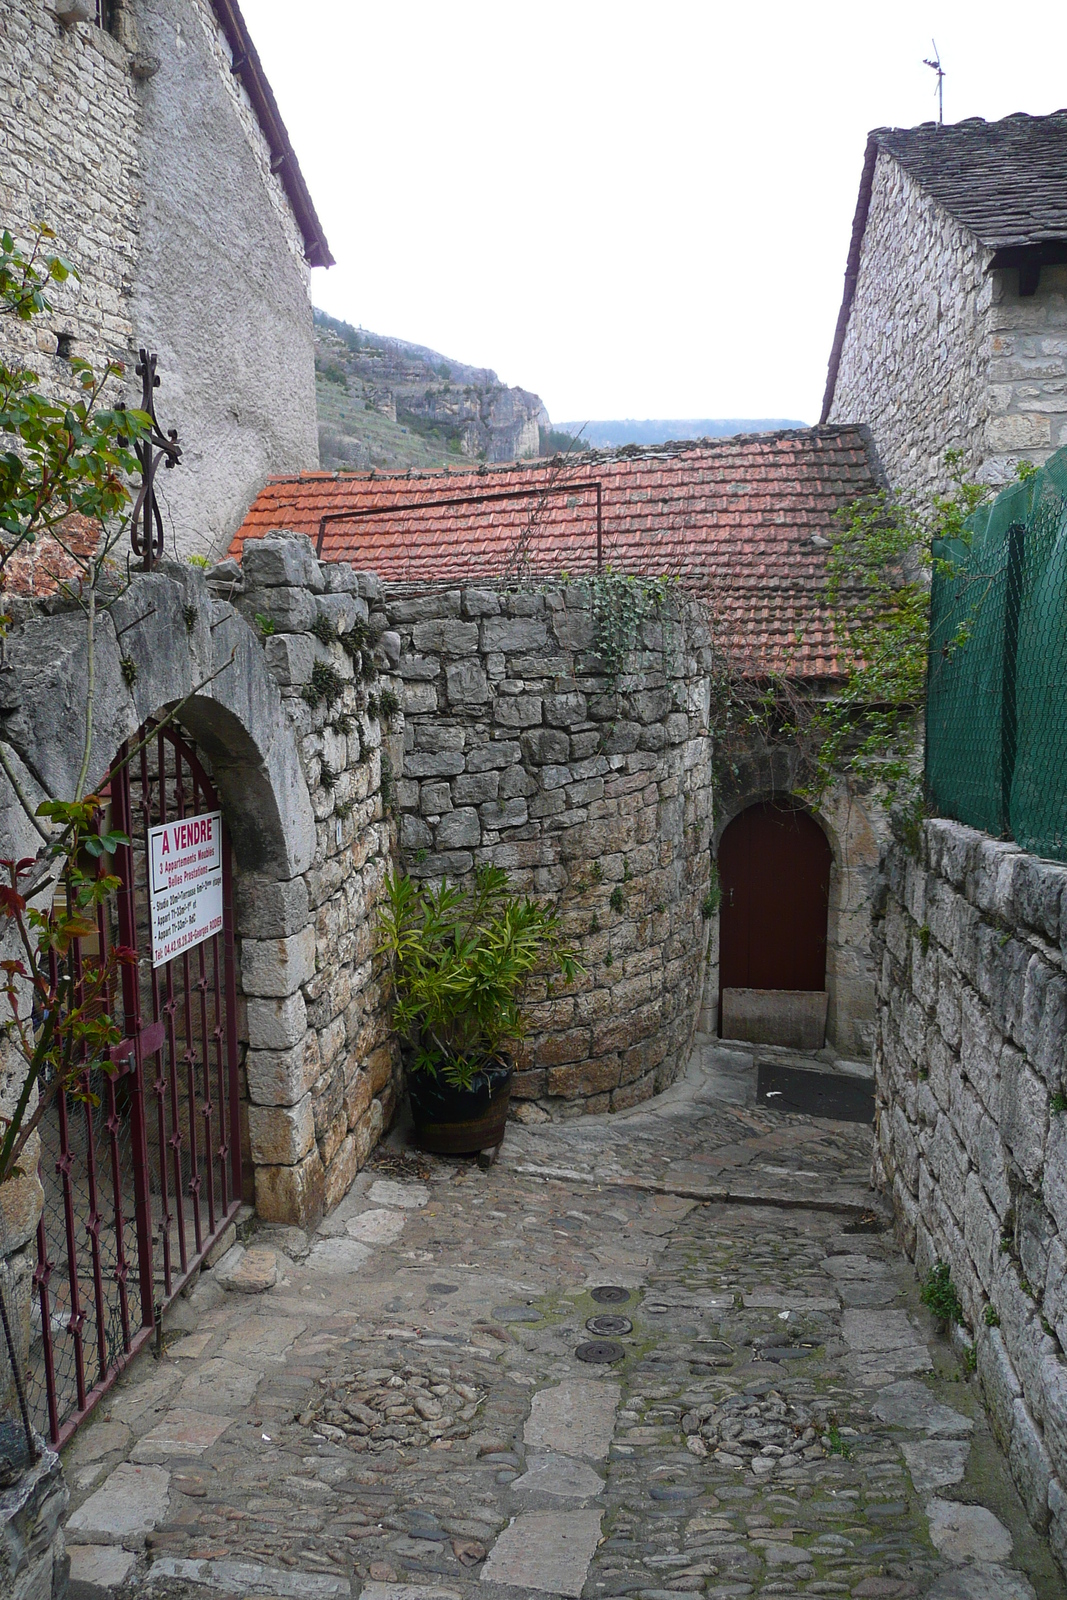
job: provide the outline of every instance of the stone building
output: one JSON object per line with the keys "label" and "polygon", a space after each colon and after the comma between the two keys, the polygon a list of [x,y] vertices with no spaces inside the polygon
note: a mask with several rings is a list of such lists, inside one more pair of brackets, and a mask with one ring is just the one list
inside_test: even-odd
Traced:
{"label": "stone building", "polygon": [[211,555],[222,550],[269,473],[315,466],[317,454],[309,271],[332,259],[271,90],[235,0],[9,0],[0,13],[0,220],[22,243],[38,221],[55,228],[58,248],[79,270],[81,279],[56,290],[51,317],[3,328],[4,351],[32,362],[45,386],[60,394],[70,392],[69,356],[122,361],[128,372],[116,392],[138,405],[141,391],[134,369],[141,346],[159,353],[159,420],[178,431],[184,464],[164,477],[169,553]]}
{"label": "stone building", "polygon": [[[485,618],[477,594],[487,585],[554,587],[561,575],[590,576],[600,566],[633,575],[669,575],[703,602],[716,659],[708,681],[708,726],[716,751],[714,817],[708,843],[726,884],[724,904],[710,894],[710,971],[704,986],[706,1028],[721,1028],[721,990],[804,990],[824,997],[828,1041],[848,1060],[868,1056],[875,1008],[869,922],[882,823],[880,808],[841,780],[812,809],[802,800],[803,756],[796,744],[725,738],[725,685],[731,674],[755,685],[778,672],[802,695],[830,694],[843,675],[831,623],[821,597],[828,536],[840,507],[877,486],[862,429],[831,427],[666,446],[638,454],[590,453],[574,463],[420,475],[314,474],[274,479],[258,497],[232,549],[283,526],[310,535],[327,557],[374,568],[385,584],[385,611],[404,642],[400,663],[408,741],[398,791],[404,858],[413,869],[462,871],[482,850],[513,843],[517,861],[550,875],[561,863],[534,841],[543,832],[584,825],[593,787],[608,780],[605,758],[631,737],[640,752],[666,748],[676,705],[624,732],[620,724],[603,743],[605,697],[575,694],[574,671],[551,617],[514,628]],[[517,771],[484,772],[467,753],[479,737],[552,746],[555,821],[544,797],[535,815]],[[574,1032],[569,1049],[585,1050],[591,1086],[598,1052]],[[479,647],[497,629],[526,643]],[[529,1079],[529,1093],[552,1098],[550,1079]],[[580,855],[559,880],[581,877]],[[782,877],[762,872],[772,857]],[[619,1080],[588,1095],[621,1090]]]}
{"label": "stone building", "polygon": [[1016,114],[994,123],[976,117],[948,127],[929,122],[913,129],[877,129],[870,135],[862,174],[838,324],[830,359],[821,421],[866,423],[890,484],[918,495],[943,487],[945,449],[962,449],[968,469],[995,487],[1011,480],[1019,459],[1039,463],[1067,440],[1067,111],[1040,117]]}

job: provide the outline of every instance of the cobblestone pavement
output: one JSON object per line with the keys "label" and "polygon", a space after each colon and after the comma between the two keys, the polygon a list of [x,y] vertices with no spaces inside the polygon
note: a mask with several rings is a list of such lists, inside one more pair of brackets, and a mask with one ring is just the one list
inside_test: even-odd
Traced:
{"label": "cobblestone pavement", "polygon": [[[171,1310],[163,1357],[142,1356],[66,1453],[75,1509],[67,1528],[75,1600],[113,1593],[154,1597],[273,1596],[312,1600],[521,1600],[521,1596],[840,1596],[950,1600],[1062,1600],[1067,1592],[1042,1540],[1030,1529],[967,1373],[919,1306],[915,1282],[865,1188],[870,1129],[756,1109],[745,1059],[705,1050],[679,1089],[631,1115],[510,1130],[501,1162],[488,1170],[382,1150],[316,1236],[262,1228]],[[695,1198],[725,1188],[745,1199]]]}

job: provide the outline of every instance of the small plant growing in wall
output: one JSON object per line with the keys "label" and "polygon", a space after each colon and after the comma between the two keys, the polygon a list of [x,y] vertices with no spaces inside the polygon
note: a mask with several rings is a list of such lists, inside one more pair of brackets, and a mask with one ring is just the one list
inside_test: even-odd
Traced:
{"label": "small plant growing in wall", "polygon": [[337,642],[339,636],[336,626],[327,616],[320,614],[309,631],[323,644],[327,646]]}
{"label": "small plant growing in wall", "polygon": [[138,667],[136,661],[128,655],[120,658],[120,669],[123,679],[127,686],[132,688],[138,679]]}
{"label": "small plant growing in wall", "polygon": [[387,726],[391,726],[392,720],[400,710],[400,702],[398,696],[390,689],[384,689],[379,695],[377,701],[379,715]]}
{"label": "small plant growing in wall", "polygon": [[720,908],[722,895],[720,878],[717,864],[713,862],[710,869],[709,886],[708,892],[702,903],[701,910],[703,918],[707,920],[714,916]]}
{"label": "small plant growing in wall", "polygon": [[987,1304],[984,1309],[983,1318],[986,1326],[992,1328],[1000,1326],[1000,1319],[998,1314],[992,1304]]}
{"label": "small plant growing in wall", "polygon": [[276,630],[276,626],[274,620],[267,615],[262,613],[256,613],[254,619],[257,627],[260,633],[263,637],[268,637],[274,634]]}
{"label": "small plant growing in wall", "polygon": [[315,662],[309,682],[302,691],[302,697],[308,705],[314,708],[323,703],[330,704],[341,698],[344,692],[345,683],[336,669],[323,662]]}
{"label": "small plant growing in wall", "polygon": [[938,1262],[925,1277],[920,1292],[921,1301],[943,1327],[964,1324],[963,1308],[956,1288],[951,1278],[950,1268],[947,1263]]}
{"label": "small plant growing in wall", "polygon": [[1055,1114],[1059,1115],[1067,1111],[1067,1097],[1062,1090],[1058,1090],[1051,1095],[1050,1100],[1050,1110]]}
{"label": "small plant growing in wall", "polygon": [[609,898],[609,904],[612,910],[617,913],[621,914],[624,908],[624,897],[622,887],[617,884],[612,891]]}

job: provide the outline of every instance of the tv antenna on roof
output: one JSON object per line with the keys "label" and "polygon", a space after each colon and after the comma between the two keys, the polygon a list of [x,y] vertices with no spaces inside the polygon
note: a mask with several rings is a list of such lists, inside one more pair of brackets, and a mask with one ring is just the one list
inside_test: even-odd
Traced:
{"label": "tv antenna on roof", "polygon": [[932,40],[934,59],[924,58],[924,64],[934,70],[937,75],[937,91],[939,112],[938,121],[939,126],[943,125],[943,81],[945,73],[940,61],[938,49],[936,45],[936,41]]}

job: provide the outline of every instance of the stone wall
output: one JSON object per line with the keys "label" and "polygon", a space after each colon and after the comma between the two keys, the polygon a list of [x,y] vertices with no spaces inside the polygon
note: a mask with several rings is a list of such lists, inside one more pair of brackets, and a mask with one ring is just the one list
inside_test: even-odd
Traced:
{"label": "stone wall", "polygon": [[830,421],[867,423],[889,483],[919,496],[944,486],[944,451],[951,446],[964,449],[971,469],[980,465],[987,412],[985,330],[993,287],[986,270],[991,254],[934,202],[890,155],[878,152],[859,275],[842,352]]}
{"label": "stone wall", "polygon": [[74,352],[98,364],[107,359],[126,360],[136,341],[130,303],[137,245],[137,156],[138,98],[126,45],[96,27],[61,28],[40,0],[7,0],[0,29],[0,218],[23,244],[33,223],[48,222],[58,233],[52,249],[78,265],[82,278],[51,290],[55,311],[27,324],[5,317],[4,348],[8,358],[17,352],[58,393],[73,395],[69,364],[57,356],[57,334],[66,332],[74,337]]}
{"label": "stone wall", "polygon": [[1040,464],[1055,449],[1067,444],[1067,265],[1042,267],[1036,294],[1023,298],[1018,295],[1018,269],[993,272],[993,291],[989,319],[988,414],[983,480],[998,484],[1012,480],[1016,463],[1021,457]]}
{"label": "stone wall", "polygon": [[382,739],[374,701],[388,686],[375,665],[388,659],[368,634],[369,605],[379,602],[378,579],[341,564],[318,565],[306,538],[250,541],[241,568],[228,561],[210,575],[217,591],[230,593],[260,639],[268,669],[279,685],[286,719],[297,739],[314,817],[314,851],[307,871],[288,884],[246,876],[238,879],[241,980],[247,1004],[249,1130],[257,1212],[268,1220],[305,1222],[336,1206],[392,1117],[399,1089],[398,1063],[373,952],[375,901],[389,866],[396,834],[382,807]]}
{"label": "stone wall", "polygon": [[1067,869],[951,821],[925,822],[918,860],[894,843],[886,860],[887,898],[878,933],[880,1014],[875,1059],[877,1087],[877,1162],[891,1194],[903,1240],[922,1275],[937,1261],[948,1263],[974,1340],[979,1378],[1030,1516],[1038,1530],[1048,1530],[1057,1558],[1067,1566],[1067,1126],[1064,1095],[1067,1085]]}
{"label": "stone wall", "polygon": [[129,0],[119,8],[115,36],[89,21],[63,28],[42,0],[7,0],[0,30],[0,221],[25,245],[31,224],[44,220],[57,231],[54,249],[68,258],[82,276],[49,291],[55,308],[27,325],[5,318],[4,347],[34,367],[47,391],[68,397],[75,392],[69,361],[57,354],[57,335],[72,336],[71,353],[93,362],[122,361],[128,370],[107,397],[139,404],[141,389],[133,370],[142,344],[159,351],[161,384],[157,397],[161,424],[177,428],[184,453],[182,467],[159,477],[169,553],[222,553],[268,474],[318,466],[309,275],[300,234],[248,97],[231,70],[230,54],[207,0]]}
{"label": "stone wall", "polygon": [[531,1031],[515,1086],[529,1116],[627,1108],[669,1084],[684,1064],[700,1004],[708,931],[702,912],[710,875],[711,751],[708,731],[710,642],[703,610],[681,595],[671,600],[668,618],[644,622],[636,651],[615,679],[594,651],[596,624],[585,586],[561,584],[516,592],[488,587],[389,592],[384,613],[399,638],[404,720],[396,791],[403,862],[411,874],[463,879],[484,861],[506,868],[515,888],[539,894],[557,904],[586,969],[574,987],[549,995],[543,985],[532,994]]}
{"label": "stone wall", "polygon": [[[384,1000],[372,962],[373,906],[393,848],[393,829],[382,813],[380,731],[367,703],[377,674],[372,644],[349,651],[329,638],[331,629],[343,638],[365,623],[378,583],[338,565],[321,570],[305,540],[259,542],[242,569],[228,562],[205,578],[190,566],[137,576],[97,634],[93,762],[89,784],[99,783],[117,748],[147,717],[182,701],[181,725],[196,741],[220,793],[234,846],[243,1082],[247,1085],[247,1136],[258,1210],[266,1219],[308,1225],[341,1198],[393,1112],[399,1079]],[[87,668],[84,620],[79,613],[9,601],[16,613],[0,675],[0,736],[31,799],[72,793],[82,747]],[[0,782],[0,857],[32,853],[6,778]],[[0,1078],[0,1095],[13,1093],[13,1084]],[[137,669],[124,677],[120,655]]]}
{"label": "stone wall", "polygon": [[139,88],[139,237],[131,308],[137,339],[160,353],[160,420],[177,428],[184,452],[181,468],[164,475],[168,550],[222,555],[268,475],[318,467],[312,314],[303,240],[246,92],[231,69],[231,52],[206,0],[136,0],[135,11],[142,46],[161,62],[158,71]]}
{"label": "stone wall", "polygon": [[889,154],[878,153],[857,286],[844,342],[830,421],[867,423],[889,483],[919,497],[944,488],[944,451],[963,448],[969,471],[996,487],[1012,481],[1020,458],[1039,464],[1067,439],[1067,266],[1043,267],[1035,296],[1018,296],[1018,269],[989,270],[993,252],[947,214]]}

